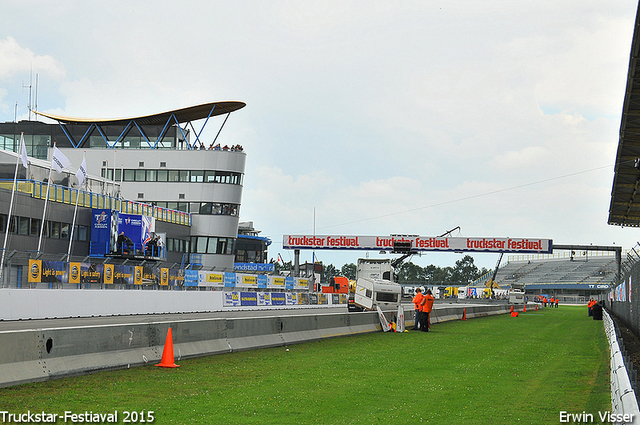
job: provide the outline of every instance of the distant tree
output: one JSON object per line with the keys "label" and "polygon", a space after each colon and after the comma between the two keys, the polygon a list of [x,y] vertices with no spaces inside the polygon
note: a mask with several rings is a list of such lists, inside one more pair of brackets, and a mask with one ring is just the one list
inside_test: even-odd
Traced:
{"label": "distant tree", "polygon": [[354,280],[356,279],[356,274],[357,268],[356,264],[352,263],[348,263],[350,264],[344,264],[341,269],[341,274],[349,279]]}
{"label": "distant tree", "polygon": [[323,283],[329,283],[329,282],[332,277],[339,276],[341,275],[340,270],[339,270],[332,264],[326,264],[328,265],[323,265],[323,269],[321,281]]}
{"label": "distant tree", "polygon": [[400,285],[401,284],[414,285],[424,285],[426,278],[426,274],[424,268],[411,262],[404,262],[396,271]]}
{"label": "distant tree", "polygon": [[275,271],[275,275],[280,275],[282,271],[288,271],[292,270],[292,263],[291,261],[283,263],[277,262],[274,263]]}
{"label": "distant tree", "polygon": [[474,263],[473,257],[469,255],[465,255],[461,260],[456,261],[451,277],[451,283],[465,286],[472,282],[480,276],[480,272],[477,267]]}

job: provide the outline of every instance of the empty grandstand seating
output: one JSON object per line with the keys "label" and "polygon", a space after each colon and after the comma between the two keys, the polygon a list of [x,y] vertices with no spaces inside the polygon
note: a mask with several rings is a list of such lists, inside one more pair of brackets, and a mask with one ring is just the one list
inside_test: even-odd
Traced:
{"label": "empty grandstand seating", "polygon": [[[537,260],[513,261],[508,263],[499,269],[496,278],[497,284],[502,287],[510,287],[513,283],[526,284],[553,284],[564,283],[569,284],[573,283],[592,284],[604,283],[609,284],[613,279],[617,270],[615,256],[593,256],[587,257]],[[485,282],[477,282],[483,284]]]}

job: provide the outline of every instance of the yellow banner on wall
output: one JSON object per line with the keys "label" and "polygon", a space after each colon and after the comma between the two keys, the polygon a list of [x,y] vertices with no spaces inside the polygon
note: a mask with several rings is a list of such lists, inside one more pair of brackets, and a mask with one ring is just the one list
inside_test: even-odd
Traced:
{"label": "yellow banner on wall", "polygon": [[135,269],[134,282],[135,285],[142,285],[143,281],[142,279],[143,273],[143,267],[141,266],[135,266],[134,269]]}
{"label": "yellow banner on wall", "polygon": [[29,259],[29,268],[28,283],[41,283],[41,278],[42,264],[41,260],[37,260]]}
{"label": "yellow banner on wall", "polygon": [[113,278],[114,280],[114,265],[112,264],[105,264],[104,267],[104,283],[107,284],[112,284],[114,283]]}
{"label": "yellow banner on wall", "polygon": [[160,285],[164,286],[168,286],[169,276],[169,269],[167,268],[161,268],[161,278]]}
{"label": "yellow banner on wall", "polygon": [[79,284],[80,282],[81,263],[77,262],[70,262],[69,265],[69,270],[68,283],[73,284]]}

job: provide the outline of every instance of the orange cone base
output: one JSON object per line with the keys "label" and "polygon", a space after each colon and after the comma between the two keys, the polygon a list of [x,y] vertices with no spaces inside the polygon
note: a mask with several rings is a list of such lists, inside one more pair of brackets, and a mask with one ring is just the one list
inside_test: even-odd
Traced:
{"label": "orange cone base", "polygon": [[176,368],[180,365],[176,365],[174,361],[174,356],[172,336],[172,331],[169,327],[167,334],[162,357],[160,363],[155,365],[155,366],[167,368]]}
{"label": "orange cone base", "polygon": [[512,311],[514,312],[511,312],[511,317],[518,317],[519,315],[520,314],[516,311]]}

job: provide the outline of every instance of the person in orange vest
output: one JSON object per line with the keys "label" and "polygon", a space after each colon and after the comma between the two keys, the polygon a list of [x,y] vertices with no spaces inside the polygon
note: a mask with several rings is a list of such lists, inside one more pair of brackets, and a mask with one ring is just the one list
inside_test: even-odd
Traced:
{"label": "person in orange vest", "polygon": [[414,318],[414,330],[419,330],[420,326],[421,312],[421,306],[424,296],[420,288],[415,289],[415,295],[412,301],[415,307]]}
{"label": "person in orange vest", "polygon": [[546,296],[543,299],[543,306],[546,307],[547,307],[547,304],[548,300]]}
{"label": "person in orange vest", "polygon": [[430,313],[431,313],[434,301],[434,297],[433,297],[430,289],[428,289],[424,298],[422,302],[421,327],[421,331],[428,332],[430,329]]}
{"label": "person in orange vest", "polygon": [[593,307],[596,303],[594,299],[592,298],[587,305],[588,307],[588,316],[593,316]]}
{"label": "person in orange vest", "polygon": [[549,300],[549,307],[553,307],[554,302],[554,298],[552,297],[550,297]]}
{"label": "person in orange vest", "polygon": [[555,307],[558,308],[559,299],[557,297],[555,300]]}

